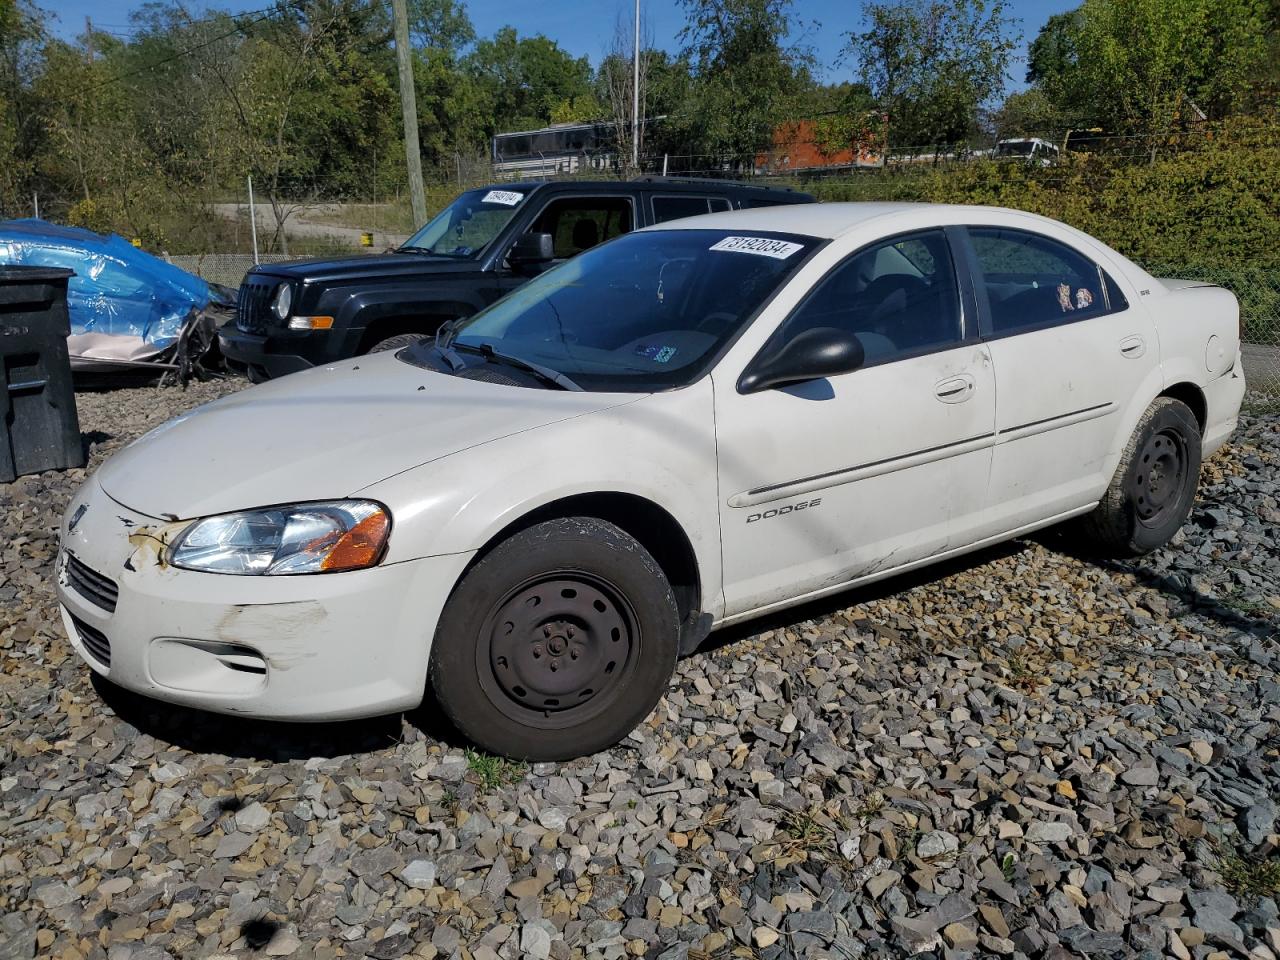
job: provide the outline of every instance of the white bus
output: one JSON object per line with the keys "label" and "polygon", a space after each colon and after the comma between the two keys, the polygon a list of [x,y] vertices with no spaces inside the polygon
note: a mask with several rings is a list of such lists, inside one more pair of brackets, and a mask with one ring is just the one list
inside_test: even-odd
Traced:
{"label": "white bus", "polygon": [[492,139],[492,157],[495,175],[511,178],[540,177],[574,173],[580,170],[605,170],[613,168],[618,160],[613,126],[605,122],[556,124],[542,129],[497,134]]}

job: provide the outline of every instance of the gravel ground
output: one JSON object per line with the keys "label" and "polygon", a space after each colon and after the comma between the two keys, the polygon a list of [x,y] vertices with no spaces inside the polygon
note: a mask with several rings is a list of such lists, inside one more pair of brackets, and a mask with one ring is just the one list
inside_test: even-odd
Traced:
{"label": "gravel ground", "polygon": [[[474,754],[428,708],[405,718],[322,726],[265,725],[160,707],[94,683],[61,634],[51,582],[59,514],[83,470],[0,485],[5,530],[0,560],[0,958],[40,956],[126,960],[213,956],[546,958],[643,956],[674,960],[733,957],[967,956],[1279,957],[1277,800],[1280,796],[1280,414],[1246,418],[1233,445],[1205,466],[1200,504],[1176,544],[1135,564],[1094,565],[1057,550],[1052,538],[1020,543],[715,637],[711,648],[682,662],[667,698],[623,746],[577,763],[517,765]],[[92,464],[157,422],[238,384],[80,394],[81,427],[94,444]]]}

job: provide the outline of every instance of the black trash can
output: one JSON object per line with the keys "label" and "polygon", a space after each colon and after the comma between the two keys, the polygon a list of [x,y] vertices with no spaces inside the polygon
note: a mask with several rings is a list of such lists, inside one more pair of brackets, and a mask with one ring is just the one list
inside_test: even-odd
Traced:
{"label": "black trash can", "polygon": [[67,343],[70,328],[67,307],[67,284],[74,271],[44,267],[0,266],[0,482],[9,482],[22,475],[49,470],[84,466],[85,458],[80,434]]}

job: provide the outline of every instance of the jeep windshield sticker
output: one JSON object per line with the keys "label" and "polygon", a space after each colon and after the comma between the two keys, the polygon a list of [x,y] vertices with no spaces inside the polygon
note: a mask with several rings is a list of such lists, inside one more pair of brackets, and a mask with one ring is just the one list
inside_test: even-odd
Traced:
{"label": "jeep windshield sticker", "polygon": [[499,190],[491,190],[486,193],[482,199],[482,203],[496,203],[509,206],[514,206],[519,204],[523,199],[524,195],[520,192]]}
{"label": "jeep windshield sticker", "polygon": [[713,251],[726,251],[747,253],[766,256],[778,259],[786,259],[803,248],[803,244],[760,237],[728,236],[712,245],[709,249]]}

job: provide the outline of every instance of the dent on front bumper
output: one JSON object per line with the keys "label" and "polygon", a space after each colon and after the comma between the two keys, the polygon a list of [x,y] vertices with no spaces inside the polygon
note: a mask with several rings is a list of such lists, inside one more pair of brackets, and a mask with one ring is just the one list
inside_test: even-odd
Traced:
{"label": "dent on front bumper", "polygon": [[[434,626],[450,589],[469,558],[465,555],[432,557],[339,574],[274,577],[227,576],[175,569],[163,561],[163,543],[184,526],[145,516],[114,502],[91,479],[68,508],[68,519],[85,506],[73,531],[64,523],[57,567],[57,591],[72,648],[96,671],[124,688],[158,699],[213,711],[276,719],[323,720],[375,715],[410,708],[422,701]],[[116,592],[113,610],[108,584],[86,584],[86,569],[114,585]]]}

